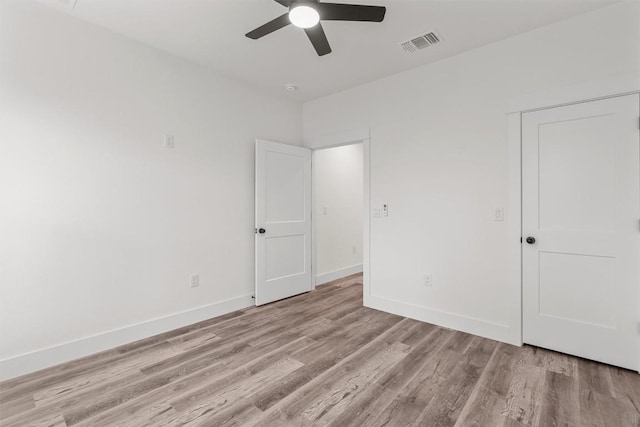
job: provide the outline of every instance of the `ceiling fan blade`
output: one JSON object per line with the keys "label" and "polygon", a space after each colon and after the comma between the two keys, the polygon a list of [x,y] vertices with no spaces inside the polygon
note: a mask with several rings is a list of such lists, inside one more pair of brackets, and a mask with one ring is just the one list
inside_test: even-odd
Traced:
{"label": "ceiling fan blade", "polygon": [[350,4],[321,3],[316,6],[321,20],[357,21],[378,22],[382,22],[386,12],[386,8],[381,6],[354,5]]}
{"label": "ceiling fan blade", "polygon": [[283,6],[288,7],[290,6],[291,0],[273,0],[275,1]]}
{"label": "ceiling fan blade", "polygon": [[263,25],[246,34],[246,37],[253,39],[258,39],[273,32],[282,28],[290,24],[288,13],[282,15]]}
{"label": "ceiling fan blade", "polygon": [[331,53],[331,49],[329,45],[328,40],[325,34],[321,23],[319,23],[313,27],[305,29],[306,34],[313,45],[318,55],[321,56]]}

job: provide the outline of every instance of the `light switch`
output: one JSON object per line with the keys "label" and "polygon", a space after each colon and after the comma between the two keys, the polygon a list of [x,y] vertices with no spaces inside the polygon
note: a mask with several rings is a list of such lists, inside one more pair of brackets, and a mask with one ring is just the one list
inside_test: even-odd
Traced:
{"label": "light switch", "polygon": [[190,276],[190,284],[192,288],[200,286],[199,285],[199,274],[194,274]]}
{"label": "light switch", "polygon": [[170,134],[165,134],[164,137],[164,147],[168,149],[173,149],[175,145],[174,142],[174,136]]}
{"label": "light switch", "polygon": [[503,208],[495,207],[493,213],[493,221],[500,222],[502,222],[504,219],[504,210]]}

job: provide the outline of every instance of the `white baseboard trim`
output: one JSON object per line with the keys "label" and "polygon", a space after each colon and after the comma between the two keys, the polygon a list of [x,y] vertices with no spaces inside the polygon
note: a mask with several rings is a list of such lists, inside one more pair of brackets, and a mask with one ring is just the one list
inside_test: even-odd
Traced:
{"label": "white baseboard trim", "polygon": [[475,318],[455,313],[437,310],[412,304],[371,295],[365,299],[365,306],[382,311],[456,330],[511,344],[510,327],[506,325]]}
{"label": "white baseboard trim", "polygon": [[320,285],[326,283],[354,274],[363,272],[363,264],[358,264],[352,266],[322,274],[316,276],[315,283],[316,285]]}
{"label": "white baseboard trim", "polygon": [[254,301],[250,294],[157,318],[72,341],[46,348],[0,360],[0,381],[9,379],[96,353],[179,328],[254,305]]}

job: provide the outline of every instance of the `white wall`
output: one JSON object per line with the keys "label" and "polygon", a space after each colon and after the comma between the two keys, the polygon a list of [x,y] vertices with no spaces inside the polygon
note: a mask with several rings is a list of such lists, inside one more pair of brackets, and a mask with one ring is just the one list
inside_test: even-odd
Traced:
{"label": "white wall", "polygon": [[363,218],[363,144],[354,144],[344,146],[318,150],[313,152],[313,178],[315,245],[316,251],[315,272],[320,284],[362,270]]}
{"label": "white wall", "polygon": [[[620,73],[640,72],[640,2],[624,2],[483,47],[433,64],[415,69],[305,104],[303,110],[305,141],[312,141],[320,135],[371,126],[371,207],[389,203],[389,218],[371,218],[371,263],[370,296],[365,294],[365,303],[374,307],[505,341],[509,341],[509,286],[519,286],[508,282],[507,222],[492,222],[493,207],[507,207],[507,168],[506,105],[510,99],[531,92],[578,83]],[[433,275],[433,287],[422,286],[425,272]]]}
{"label": "white wall", "polygon": [[[1,377],[7,377],[154,333],[250,304],[254,281],[254,139],[258,137],[295,144],[301,142],[301,107],[221,78],[197,66],[31,2],[20,0],[0,1],[0,198],[0,341]],[[175,134],[175,149],[163,149],[163,133]],[[178,313],[175,317],[122,330],[118,329]],[[200,273],[200,288],[190,288],[191,273]],[[46,352],[18,356],[51,347]]]}

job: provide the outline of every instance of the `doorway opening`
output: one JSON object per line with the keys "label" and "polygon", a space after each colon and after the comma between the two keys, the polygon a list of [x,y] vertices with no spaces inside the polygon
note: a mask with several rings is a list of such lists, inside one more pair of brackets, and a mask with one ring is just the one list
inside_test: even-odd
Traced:
{"label": "doorway opening", "polygon": [[365,166],[364,143],[359,142],[333,147],[313,150],[312,170],[313,226],[313,278],[315,286],[363,272],[365,249],[364,235],[365,225]]}

